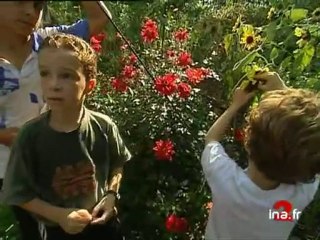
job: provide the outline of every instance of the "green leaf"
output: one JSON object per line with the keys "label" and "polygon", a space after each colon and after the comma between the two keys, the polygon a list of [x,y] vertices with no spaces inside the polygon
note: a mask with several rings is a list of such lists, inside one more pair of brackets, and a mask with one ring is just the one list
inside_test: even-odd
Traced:
{"label": "green leaf", "polygon": [[229,70],[227,70],[225,74],[225,78],[224,76],[226,86],[227,86],[228,91],[230,91],[231,90],[233,85],[234,85],[234,79],[232,75],[232,72]]}
{"label": "green leaf", "polygon": [[320,38],[320,32],[319,25],[317,24],[313,25],[309,25],[308,27],[308,30],[311,36],[316,38]]}
{"label": "green leaf", "polygon": [[228,55],[231,45],[232,47],[233,39],[233,34],[229,34],[225,36],[224,39],[224,46],[227,53]]}
{"label": "green leaf", "polygon": [[244,67],[249,64],[253,62],[256,57],[260,55],[258,53],[259,49],[258,49],[256,50],[255,50],[250,53],[245,57],[239,61],[234,65],[233,70],[234,71],[236,72],[240,70],[241,71],[243,67]]}
{"label": "green leaf", "polygon": [[274,47],[271,52],[270,55],[270,59],[273,60],[274,60],[279,56],[279,52],[277,48],[275,47]]}
{"label": "green leaf", "polygon": [[320,58],[320,44],[318,44],[316,50],[316,57],[319,58]]}
{"label": "green leaf", "polygon": [[304,55],[303,60],[302,62],[304,66],[308,66],[310,63],[315,53],[315,48],[311,43],[307,43],[303,49],[303,51]]}
{"label": "green leaf", "polygon": [[290,12],[289,16],[291,20],[295,22],[306,18],[308,13],[308,10],[306,9],[300,8],[296,8],[298,9],[294,9],[290,10]]}
{"label": "green leaf", "polygon": [[266,34],[267,38],[270,42],[274,40],[277,30],[277,22],[275,21],[273,22],[272,22],[268,25],[266,27],[264,31]]}
{"label": "green leaf", "polygon": [[281,62],[279,70],[280,69],[282,71],[289,67],[291,64],[292,58],[293,57],[289,56],[287,57]]}
{"label": "green leaf", "polygon": [[298,50],[295,54],[294,71],[300,73],[304,71],[310,64],[313,57],[315,53],[315,48],[309,41],[302,49]]}

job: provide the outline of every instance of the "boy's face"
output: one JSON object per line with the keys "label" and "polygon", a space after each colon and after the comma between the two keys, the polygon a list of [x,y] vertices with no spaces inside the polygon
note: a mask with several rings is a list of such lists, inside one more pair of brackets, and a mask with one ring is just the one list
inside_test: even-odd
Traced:
{"label": "boy's face", "polygon": [[38,22],[41,17],[43,5],[44,1],[0,1],[0,31],[3,32],[5,31],[9,33],[9,31],[23,36],[27,36],[32,33],[33,30],[36,26]]}
{"label": "boy's face", "polygon": [[67,110],[78,109],[83,103],[86,94],[88,94],[95,87],[95,79],[87,80],[84,74],[82,65],[73,51],[65,49],[47,48],[43,48],[39,54],[39,67],[41,78],[41,86],[46,101],[52,110]]}

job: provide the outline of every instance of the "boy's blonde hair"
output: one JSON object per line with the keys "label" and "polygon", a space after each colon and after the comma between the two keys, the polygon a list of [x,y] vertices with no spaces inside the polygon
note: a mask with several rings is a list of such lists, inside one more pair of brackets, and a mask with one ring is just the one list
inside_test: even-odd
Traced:
{"label": "boy's blonde hair", "polygon": [[308,90],[296,89],[291,89],[287,90],[280,90],[269,92],[264,94],[261,101],[258,106],[252,110],[248,118],[248,124],[246,131],[245,146],[249,156],[249,159],[253,161],[258,169],[269,179],[283,183],[294,184],[298,182],[304,182],[313,179],[320,170],[320,102],[319,95]]}
{"label": "boy's blonde hair", "polygon": [[50,48],[65,49],[73,51],[82,65],[84,74],[86,78],[86,80],[95,79],[97,74],[97,56],[95,52],[88,43],[84,40],[76,36],[69,34],[62,33],[58,33],[48,37],[43,41],[41,45],[40,50],[44,48]]}

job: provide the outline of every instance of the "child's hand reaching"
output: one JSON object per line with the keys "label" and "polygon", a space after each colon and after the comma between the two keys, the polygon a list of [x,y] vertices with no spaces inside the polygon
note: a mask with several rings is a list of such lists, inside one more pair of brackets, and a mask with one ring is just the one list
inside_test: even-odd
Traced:
{"label": "child's hand reaching", "polygon": [[248,103],[248,101],[254,97],[256,93],[255,91],[249,92],[239,88],[237,88],[234,93],[233,95],[233,99],[230,107],[235,107],[233,108],[239,109],[241,108]]}
{"label": "child's hand reaching", "polygon": [[282,90],[287,88],[285,84],[281,78],[280,77],[278,73],[274,72],[260,72],[262,73],[257,73],[254,77],[254,79],[258,80],[258,89],[264,91]]}
{"label": "child's hand reaching", "polygon": [[64,231],[69,234],[77,234],[83,231],[86,226],[91,222],[92,218],[91,214],[85,209],[66,209],[66,212],[64,216],[60,219],[59,224]]}

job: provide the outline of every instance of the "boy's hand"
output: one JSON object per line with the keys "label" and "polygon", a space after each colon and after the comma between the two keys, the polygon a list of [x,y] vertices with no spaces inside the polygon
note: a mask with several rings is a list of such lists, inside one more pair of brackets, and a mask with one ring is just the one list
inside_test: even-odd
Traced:
{"label": "boy's hand", "polygon": [[58,223],[65,232],[69,234],[77,234],[83,231],[86,226],[91,222],[92,218],[91,214],[86,210],[84,209],[66,209],[66,211],[64,215],[63,215]]}
{"label": "boy's hand", "polygon": [[263,91],[283,90],[287,88],[287,87],[283,81],[280,77],[278,73],[274,72],[260,72],[262,73],[257,73],[254,77],[254,79],[258,80],[258,89],[262,90]]}
{"label": "boy's hand", "polygon": [[19,129],[20,128],[16,128],[13,127],[9,128],[0,129],[0,144],[2,144],[8,147],[11,147],[13,142],[17,136]]}
{"label": "boy's hand", "polygon": [[110,194],[105,197],[95,206],[93,210],[92,215],[93,220],[92,220],[91,224],[104,224],[109,221],[112,217],[116,215],[117,213],[115,206],[115,200],[116,200],[114,196]]}
{"label": "boy's hand", "polygon": [[233,99],[231,104],[230,107],[232,107],[238,110],[239,109],[248,103],[249,100],[254,96],[255,96],[256,92],[255,91],[251,92],[246,91],[240,88],[237,88],[234,93],[233,95]]}

